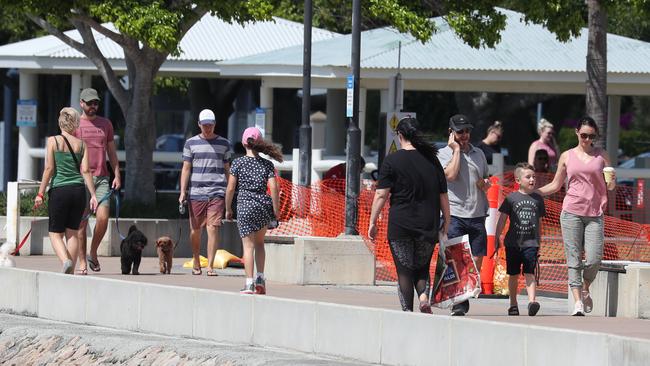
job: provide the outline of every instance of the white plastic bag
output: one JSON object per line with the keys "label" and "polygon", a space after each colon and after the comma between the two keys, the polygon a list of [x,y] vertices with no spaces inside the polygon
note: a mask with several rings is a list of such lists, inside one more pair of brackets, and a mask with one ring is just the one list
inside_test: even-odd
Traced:
{"label": "white plastic bag", "polygon": [[479,273],[473,260],[468,235],[464,235],[460,237],[449,239],[444,235],[440,235],[439,259],[436,268],[436,273],[433,286],[430,294],[431,304],[437,307],[444,308],[448,308],[454,305],[462,302],[472,297],[477,297],[481,291]]}

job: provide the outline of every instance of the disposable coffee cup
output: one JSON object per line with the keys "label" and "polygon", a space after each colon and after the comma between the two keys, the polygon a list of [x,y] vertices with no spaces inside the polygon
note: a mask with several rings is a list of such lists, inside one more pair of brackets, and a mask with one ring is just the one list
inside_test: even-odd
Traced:
{"label": "disposable coffee cup", "polygon": [[604,169],[603,167],[603,172],[606,183],[609,184],[614,178],[615,169],[612,167],[605,167]]}

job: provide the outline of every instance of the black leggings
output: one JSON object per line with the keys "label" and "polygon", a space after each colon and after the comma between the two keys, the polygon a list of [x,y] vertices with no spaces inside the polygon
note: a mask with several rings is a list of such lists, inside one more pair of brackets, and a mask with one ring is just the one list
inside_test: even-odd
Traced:
{"label": "black leggings", "polygon": [[418,297],[424,293],[428,295],[430,286],[430,276],[429,272],[430,264],[435,245],[435,243],[434,243],[411,238],[407,239],[390,240],[389,244],[396,267],[398,278],[398,294],[403,311],[413,311],[414,288],[417,293]]}

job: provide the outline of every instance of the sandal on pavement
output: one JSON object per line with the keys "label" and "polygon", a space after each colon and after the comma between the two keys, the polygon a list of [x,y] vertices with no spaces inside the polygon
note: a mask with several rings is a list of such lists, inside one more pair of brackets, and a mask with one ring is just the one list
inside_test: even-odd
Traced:
{"label": "sandal on pavement", "polygon": [[420,301],[419,308],[420,312],[423,313],[431,314],[432,313],[431,306],[428,300],[426,301]]}
{"label": "sandal on pavement", "polygon": [[517,305],[513,305],[508,308],[508,315],[511,316],[517,316],[521,315],[519,313],[518,307]]}
{"label": "sandal on pavement", "polygon": [[87,269],[79,269],[75,271],[75,274],[78,275],[82,275],[84,276],[88,274],[87,271]]}
{"label": "sandal on pavement", "polygon": [[206,275],[209,276],[218,276],[218,273],[213,269],[209,269],[206,271]]}
{"label": "sandal on pavement", "polygon": [[193,268],[192,271],[192,275],[201,275],[202,273],[202,269],[200,268]]}
{"label": "sandal on pavement", "polygon": [[99,264],[98,260],[94,259],[89,255],[88,256],[87,254],[86,259],[91,270],[95,272],[100,272],[101,270],[100,264]]}
{"label": "sandal on pavement", "polygon": [[540,304],[537,302],[532,302],[528,304],[528,315],[531,316],[535,316],[538,312],[540,308]]}

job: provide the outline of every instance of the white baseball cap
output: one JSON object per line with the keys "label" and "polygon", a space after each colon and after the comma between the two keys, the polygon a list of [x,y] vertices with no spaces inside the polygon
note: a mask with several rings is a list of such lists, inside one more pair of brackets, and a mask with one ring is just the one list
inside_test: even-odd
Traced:
{"label": "white baseball cap", "polygon": [[199,123],[202,124],[215,124],[216,122],[215,116],[212,110],[208,109],[205,109],[200,112],[199,117]]}

